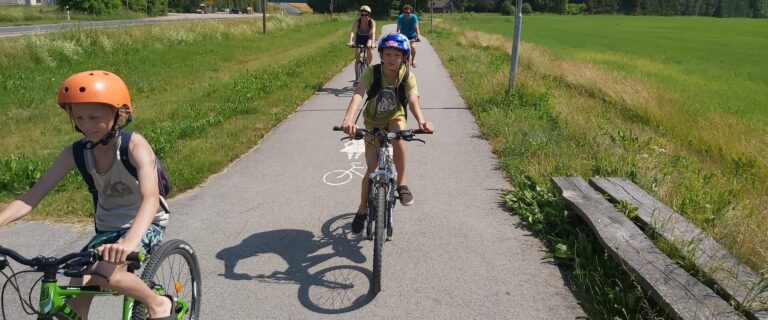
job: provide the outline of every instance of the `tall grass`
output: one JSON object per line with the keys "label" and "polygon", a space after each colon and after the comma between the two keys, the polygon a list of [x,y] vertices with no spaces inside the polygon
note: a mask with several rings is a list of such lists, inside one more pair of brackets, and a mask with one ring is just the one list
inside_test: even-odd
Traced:
{"label": "tall grass", "polygon": [[578,286],[586,295],[587,308],[592,316],[600,318],[629,318],[640,319],[666,317],[653,303],[638,303],[646,300],[631,277],[607,257],[580,220],[566,213],[563,204],[555,198],[548,179],[553,176],[626,176],[710,233],[740,258],[758,270],[764,270],[768,265],[766,250],[768,229],[763,222],[767,213],[765,195],[767,176],[760,166],[739,166],[729,159],[710,155],[693,141],[683,141],[657,118],[654,112],[670,112],[663,115],[663,121],[691,121],[689,117],[678,118],[674,107],[681,99],[647,77],[578,60],[560,57],[541,46],[526,42],[522,44],[516,91],[506,92],[510,51],[508,38],[463,28],[447,28],[447,24],[460,27],[464,20],[453,20],[440,26],[430,38],[478,122],[483,133],[499,156],[501,165],[517,189],[506,197],[508,206],[521,217],[522,221],[542,238],[553,256],[571,266]]}
{"label": "tall grass", "polygon": [[143,13],[129,11],[122,9],[112,14],[98,16],[81,13],[74,11],[70,11],[68,20],[68,16],[66,10],[60,10],[58,6],[38,5],[40,6],[17,5],[0,5],[0,26],[30,25],[52,23],[62,23],[70,21],[87,20],[105,20],[128,19],[134,19],[146,17]]}
{"label": "tall grass", "polygon": [[[263,136],[349,62],[349,51],[342,45],[345,21],[316,17],[288,18],[271,17],[268,36],[261,35],[261,21],[235,20],[172,24],[116,29],[85,30],[16,38],[0,43],[0,113],[6,115],[0,119],[0,125],[7,134],[0,138],[0,201],[4,202],[33,184],[59,151],[78,137],[66,115],[55,103],[55,93],[61,81],[74,72],[91,69],[112,70],[122,77],[132,91],[135,121],[128,127],[145,135],[168,168],[175,190],[179,192],[195,186],[254,146]],[[78,176],[73,172],[36,211],[44,217],[89,217],[91,204]]]}

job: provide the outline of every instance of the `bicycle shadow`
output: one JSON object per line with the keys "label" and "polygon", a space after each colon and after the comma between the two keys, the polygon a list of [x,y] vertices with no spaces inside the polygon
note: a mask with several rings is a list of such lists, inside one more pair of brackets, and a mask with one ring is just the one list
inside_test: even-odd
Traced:
{"label": "bicycle shadow", "polygon": [[[364,263],[367,259],[361,251],[363,238],[351,234],[350,227],[354,213],[348,213],[334,217],[323,224],[321,237],[317,239],[313,233],[305,230],[289,229],[273,230],[254,234],[242,240],[240,244],[223,249],[216,254],[217,259],[224,261],[225,267],[224,273],[219,275],[232,280],[253,280],[270,283],[299,284],[298,299],[303,306],[312,311],[327,314],[337,314],[356,310],[368,304],[374,297],[370,289],[370,271],[357,265],[335,265],[310,274],[310,269],[334,258],[344,258],[354,263]],[[277,270],[269,274],[252,275],[234,271],[239,261],[263,254],[275,254],[281,257],[288,266],[284,271]],[[331,248],[331,253],[316,253],[324,248]]]}
{"label": "bicycle shadow", "polygon": [[322,88],[318,90],[316,94],[331,94],[337,97],[352,97],[353,93],[355,89],[354,85],[352,86],[341,88]]}

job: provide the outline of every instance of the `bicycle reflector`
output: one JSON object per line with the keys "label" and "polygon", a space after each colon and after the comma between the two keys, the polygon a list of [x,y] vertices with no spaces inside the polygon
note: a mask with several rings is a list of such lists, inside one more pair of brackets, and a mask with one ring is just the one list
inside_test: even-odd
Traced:
{"label": "bicycle reflector", "polygon": [[174,284],[174,288],[177,294],[180,294],[183,289],[183,287],[181,283],[180,283],[177,279]]}

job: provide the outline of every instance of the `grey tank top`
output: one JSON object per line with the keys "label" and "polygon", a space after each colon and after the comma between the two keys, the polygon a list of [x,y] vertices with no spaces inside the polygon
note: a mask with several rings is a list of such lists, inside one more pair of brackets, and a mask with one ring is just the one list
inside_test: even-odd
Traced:
{"label": "grey tank top", "polygon": [[[125,167],[120,160],[120,139],[118,139],[115,148],[115,157],[107,172],[101,174],[96,172],[94,156],[92,150],[85,150],[86,167],[93,177],[95,186],[98,191],[98,202],[96,206],[95,223],[97,231],[116,231],[130,228],[141,204],[142,198],[139,188],[138,182]],[[170,216],[161,208],[155,215],[152,223],[165,227]]]}
{"label": "grey tank top", "polygon": [[356,34],[361,35],[371,35],[372,31],[372,20],[370,20],[366,23],[362,23],[362,18],[359,18],[357,22],[358,27],[356,31]]}

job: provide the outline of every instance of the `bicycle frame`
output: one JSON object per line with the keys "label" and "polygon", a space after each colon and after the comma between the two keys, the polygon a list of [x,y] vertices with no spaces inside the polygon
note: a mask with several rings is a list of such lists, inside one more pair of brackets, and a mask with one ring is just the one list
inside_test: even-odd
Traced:
{"label": "bicycle frame", "polygon": [[[33,267],[34,271],[43,273],[40,290],[37,313],[38,319],[82,320],[83,318],[75,313],[73,309],[67,304],[67,300],[82,296],[119,296],[123,294],[113,291],[104,289],[96,285],[58,285],[57,275],[62,266],[72,259],[84,255],[83,253],[71,254],[64,258],[59,259],[40,257],[30,260],[23,257],[11,250],[0,247],[3,258],[7,255],[23,265]],[[122,319],[129,320],[132,316],[135,299],[125,295],[123,301]],[[189,302],[177,298],[176,302],[182,306],[182,314],[186,314],[189,309]],[[141,262],[146,260],[145,253],[137,253],[135,258],[128,258],[132,261]],[[159,295],[166,294],[162,287],[153,284],[152,289]],[[139,267],[129,262],[128,272],[133,272]],[[15,273],[11,277],[7,277],[7,281],[12,281]],[[7,264],[3,264],[0,270],[4,269]]]}
{"label": "bicycle frame", "polygon": [[[392,237],[392,215],[394,207],[396,203],[394,194],[397,174],[390,152],[389,144],[389,140],[397,137],[397,133],[391,133],[382,131],[376,134],[376,138],[379,142],[378,155],[378,166],[377,170],[369,174],[369,192],[368,196],[369,202],[367,213],[367,223],[370,224],[376,220],[375,212],[373,203],[376,198],[375,190],[374,186],[379,185],[384,185],[386,191],[387,207],[385,219],[386,219],[387,241]],[[373,235],[369,233],[369,239]]]}
{"label": "bicycle frame", "polygon": [[[98,286],[59,286],[55,280],[44,280],[41,286],[39,302],[39,310],[38,319],[53,319],[78,320],[83,318],[75,314],[73,310],[66,304],[66,300],[81,296],[119,296],[119,293],[113,291],[105,290]],[[125,295],[123,303],[123,319],[130,319],[132,314],[132,308],[135,300]]]}

